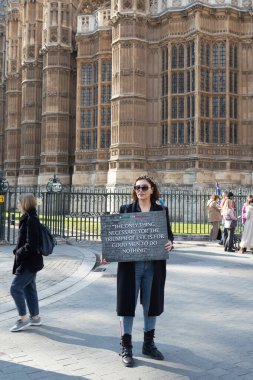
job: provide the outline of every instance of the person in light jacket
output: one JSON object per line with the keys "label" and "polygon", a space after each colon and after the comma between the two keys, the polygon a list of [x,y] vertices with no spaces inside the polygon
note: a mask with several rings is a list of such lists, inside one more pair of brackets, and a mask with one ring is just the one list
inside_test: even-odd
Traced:
{"label": "person in light jacket", "polygon": [[[232,221],[237,221],[237,217],[236,217],[234,208],[233,207],[233,203],[232,199],[227,199],[225,202],[221,212],[224,220],[224,225],[228,232],[228,235],[224,245],[224,251],[233,252],[234,252],[233,245],[234,231],[235,233],[235,227],[231,225]],[[226,226],[226,223],[230,224],[230,226]]]}
{"label": "person in light jacket", "polygon": [[[157,348],[154,342],[154,336],[157,316],[161,315],[164,309],[164,291],[166,275],[166,260],[154,260],[150,261],[119,262],[117,272],[117,313],[120,318],[121,331],[122,359],[124,366],[129,367],[133,367],[132,346],[132,328],[139,291],[143,308],[144,322],[144,340],[142,350],[143,354],[157,360],[163,360],[164,356]],[[120,213],[152,212],[166,210],[168,241],[165,245],[165,249],[169,251],[173,248],[173,234],[171,230],[167,207],[157,204],[159,197],[158,187],[153,179],[147,176],[141,176],[136,179],[132,193],[134,203],[120,206]]]}
{"label": "person in light jacket", "polygon": [[246,219],[247,211],[247,205],[248,207],[253,198],[253,197],[252,193],[251,195],[247,196],[246,201],[243,205],[241,214],[242,220],[242,224],[245,225],[247,218]]}
{"label": "person in light jacket", "polygon": [[[15,332],[23,330],[30,326],[41,325],[41,320],[39,314],[39,305],[36,284],[36,275],[43,267],[43,257],[38,251],[40,239],[40,228],[39,221],[36,210],[36,200],[33,194],[21,194],[18,203],[18,207],[22,214],[19,224],[19,232],[17,244],[12,253],[15,255],[13,269],[14,278],[11,285],[10,293],[14,300],[19,316],[19,318],[10,331]],[[31,316],[27,316],[27,306]]]}
{"label": "person in light jacket", "polygon": [[244,253],[249,249],[253,247],[253,197],[251,198],[248,197],[248,203],[246,207],[245,219],[246,219],[240,245],[240,253]]}
{"label": "person in light jacket", "polygon": [[208,213],[208,220],[211,224],[212,226],[210,234],[210,241],[216,240],[217,238],[218,233],[221,220],[222,220],[221,212],[221,208],[218,203],[219,197],[219,196],[214,194],[212,195],[211,195],[210,199],[207,203]]}

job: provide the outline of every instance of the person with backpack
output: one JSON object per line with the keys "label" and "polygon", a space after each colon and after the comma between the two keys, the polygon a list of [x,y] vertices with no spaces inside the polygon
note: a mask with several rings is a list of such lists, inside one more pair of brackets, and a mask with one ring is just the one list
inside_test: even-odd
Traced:
{"label": "person with backpack", "polygon": [[[36,326],[41,325],[41,319],[39,315],[39,305],[36,284],[36,275],[43,267],[43,255],[39,252],[40,242],[40,223],[36,209],[36,199],[33,194],[27,193],[29,194],[21,194],[18,201],[18,207],[22,215],[19,224],[19,232],[16,246],[13,251],[14,256],[15,254],[13,269],[14,278],[11,285],[10,292],[14,300],[19,316],[19,318],[10,331],[15,332],[23,330],[31,325]],[[27,307],[29,311],[30,316],[27,316]]]}

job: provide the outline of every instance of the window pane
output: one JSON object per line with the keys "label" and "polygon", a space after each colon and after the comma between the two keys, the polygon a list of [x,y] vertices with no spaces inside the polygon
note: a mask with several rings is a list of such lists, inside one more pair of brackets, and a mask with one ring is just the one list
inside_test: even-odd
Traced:
{"label": "window pane", "polygon": [[183,123],[179,123],[179,135],[178,140],[179,144],[183,144],[184,142],[184,125]]}
{"label": "window pane", "polygon": [[184,93],[184,74],[185,73],[181,72],[179,74],[179,93]]}
{"label": "window pane", "polygon": [[178,88],[177,87],[177,81],[178,77],[176,73],[173,73],[172,76],[172,93],[177,93]]}
{"label": "window pane", "polygon": [[174,97],[172,99],[172,118],[175,119],[177,118],[177,99],[178,98]]}
{"label": "window pane", "polygon": [[179,104],[178,106],[179,110],[178,117],[180,118],[184,118],[184,97],[179,97],[178,102],[179,100]]}
{"label": "window pane", "polygon": [[181,46],[179,48],[179,67],[182,68],[184,67],[184,48],[185,47]]}
{"label": "window pane", "polygon": [[225,123],[221,123],[220,126],[220,143],[223,144],[226,142],[225,135]]}
{"label": "window pane", "polygon": [[221,96],[220,99],[220,117],[221,117],[225,118],[226,116],[226,103],[225,96]]}
{"label": "window pane", "polygon": [[219,91],[221,92],[225,92],[226,90],[226,73],[225,71],[221,71],[219,74]]}
{"label": "window pane", "polygon": [[213,124],[213,143],[218,143],[218,124],[219,123],[215,122]]}
{"label": "window pane", "polygon": [[172,124],[171,135],[171,142],[174,144],[178,143],[177,142],[177,124],[175,123]]}
{"label": "window pane", "polygon": [[218,67],[218,49],[217,45],[214,45],[213,48],[213,67]]}
{"label": "window pane", "polygon": [[223,67],[227,66],[226,65],[226,48],[224,44],[221,44],[220,47],[220,65]]}
{"label": "window pane", "polygon": [[218,97],[213,97],[212,105],[213,109],[213,117],[218,117]]}
{"label": "window pane", "polygon": [[177,68],[177,47],[173,46],[172,49],[172,68]]}

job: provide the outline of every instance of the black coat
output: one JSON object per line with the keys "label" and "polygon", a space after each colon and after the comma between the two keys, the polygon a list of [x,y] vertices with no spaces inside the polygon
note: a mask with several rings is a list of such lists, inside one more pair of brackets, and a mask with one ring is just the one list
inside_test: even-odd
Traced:
{"label": "black coat", "polygon": [[19,231],[18,240],[15,248],[13,252],[15,256],[13,268],[13,274],[21,274],[27,269],[31,272],[35,272],[40,271],[43,267],[43,258],[41,254],[38,254],[37,249],[39,245],[40,237],[40,231],[39,220],[36,213],[36,209],[31,209],[30,211],[22,216],[19,223]]}
{"label": "black coat", "polygon": [[[118,262],[117,279],[117,312],[118,316],[135,316],[135,262]],[[158,316],[164,311],[164,291],[166,275],[166,260],[154,260],[154,273],[151,294],[149,313],[149,316]],[[128,212],[129,213],[141,211],[139,210],[137,202],[127,205],[121,206],[120,213]],[[167,217],[168,237],[172,242],[174,238],[171,230],[167,206],[165,208]],[[151,211],[160,211],[165,209],[162,206],[155,203],[151,205]]]}

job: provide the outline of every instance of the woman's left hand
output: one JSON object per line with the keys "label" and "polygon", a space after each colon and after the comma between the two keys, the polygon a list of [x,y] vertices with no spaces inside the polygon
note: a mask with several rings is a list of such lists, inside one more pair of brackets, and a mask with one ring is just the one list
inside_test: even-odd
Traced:
{"label": "woman's left hand", "polygon": [[173,248],[173,244],[169,239],[168,241],[165,245],[165,249],[168,251],[171,251]]}

